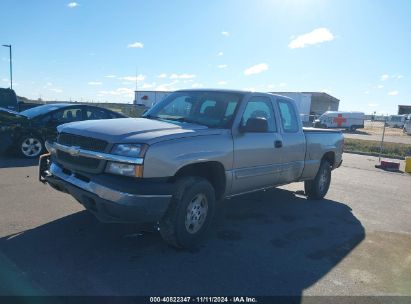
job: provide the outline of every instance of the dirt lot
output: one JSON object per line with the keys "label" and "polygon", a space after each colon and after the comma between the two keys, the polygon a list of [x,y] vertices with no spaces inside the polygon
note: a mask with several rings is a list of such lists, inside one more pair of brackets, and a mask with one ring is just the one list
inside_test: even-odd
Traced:
{"label": "dirt lot", "polygon": [[[361,129],[358,129],[354,132],[344,131],[344,137],[349,138],[365,140],[381,141],[383,130],[383,122],[369,121],[365,121],[365,127]],[[403,133],[402,129],[398,128],[394,128],[386,127],[385,132],[385,136],[384,141],[387,142],[407,144],[411,144],[411,136]]]}
{"label": "dirt lot", "polygon": [[4,158],[0,159],[0,295],[20,294],[73,295],[291,295],[303,296],[312,295],[411,295],[411,214],[410,193],[411,175],[379,171],[373,167],[377,160],[372,157],[345,154],[343,166],[334,172],[330,192],[323,201],[311,201],[299,194],[303,184],[298,183],[265,192],[225,201],[219,208],[212,231],[198,248],[189,252],[179,251],[165,245],[157,233],[141,231],[140,227],[132,225],[101,224],[70,197],[37,182],[36,162]]}

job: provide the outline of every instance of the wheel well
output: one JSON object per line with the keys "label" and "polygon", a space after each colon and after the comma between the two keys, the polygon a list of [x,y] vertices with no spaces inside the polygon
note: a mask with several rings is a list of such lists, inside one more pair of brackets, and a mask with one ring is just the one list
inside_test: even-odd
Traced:
{"label": "wheel well", "polygon": [[213,161],[198,163],[187,165],[179,169],[176,174],[172,178],[172,180],[176,180],[179,178],[187,176],[197,176],[202,177],[208,180],[212,185],[215,191],[216,196],[216,200],[222,199],[225,192],[226,184],[225,170],[223,165],[219,162]]}
{"label": "wheel well", "polygon": [[322,160],[326,160],[330,163],[331,167],[333,167],[335,162],[335,153],[333,152],[328,152],[323,155]]}

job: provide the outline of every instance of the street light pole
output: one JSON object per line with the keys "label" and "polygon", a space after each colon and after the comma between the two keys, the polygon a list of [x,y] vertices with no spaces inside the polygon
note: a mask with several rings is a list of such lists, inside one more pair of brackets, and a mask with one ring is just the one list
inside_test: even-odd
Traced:
{"label": "street light pole", "polygon": [[13,85],[12,70],[12,46],[10,45],[3,45],[4,47],[8,47],[9,49],[9,56],[10,72],[10,79],[11,89],[13,89]]}

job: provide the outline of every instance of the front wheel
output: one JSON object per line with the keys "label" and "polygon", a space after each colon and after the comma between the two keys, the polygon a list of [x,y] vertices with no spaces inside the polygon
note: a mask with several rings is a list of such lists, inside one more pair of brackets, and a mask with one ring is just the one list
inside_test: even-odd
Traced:
{"label": "front wheel", "polygon": [[214,188],[206,179],[198,177],[185,177],[180,179],[176,183],[176,189],[170,206],[160,223],[160,233],[163,239],[172,246],[180,248],[189,248],[199,241],[209,226],[215,209],[215,195]]}
{"label": "front wheel", "polygon": [[320,167],[317,173],[315,178],[313,180],[309,180],[304,182],[305,190],[306,195],[311,199],[319,200],[324,198],[328,191],[331,181],[331,166],[329,162],[325,160],[323,160],[320,165]]}
{"label": "front wheel", "polygon": [[42,152],[44,148],[43,140],[37,136],[35,135],[24,135],[20,140],[17,147],[20,155],[23,157],[28,158],[35,158],[39,156]]}

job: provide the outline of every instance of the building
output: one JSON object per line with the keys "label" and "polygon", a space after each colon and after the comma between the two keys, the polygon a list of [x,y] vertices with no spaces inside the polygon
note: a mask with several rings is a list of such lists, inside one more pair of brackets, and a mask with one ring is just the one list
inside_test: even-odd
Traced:
{"label": "building", "polygon": [[[286,96],[293,99],[296,103],[300,113],[308,119],[308,115],[320,115],[327,111],[338,111],[339,105],[340,100],[326,93],[322,92],[272,92],[270,93]],[[134,104],[149,107],[165,98],[165,97],[172,92],[166,91],[135,91],[135,97]]]}
{"label": "building", "polygon": [[286,96],[293,99],[296,102],[301,114],[308,115],[321,115],[327,111],[338,111],[339,105],[340,100],[324,92],[272,92],[272,93]]}
{"label": "building", "polygon": [[411,105],[398,105],[398,115],[407,114],[411,114]]}

